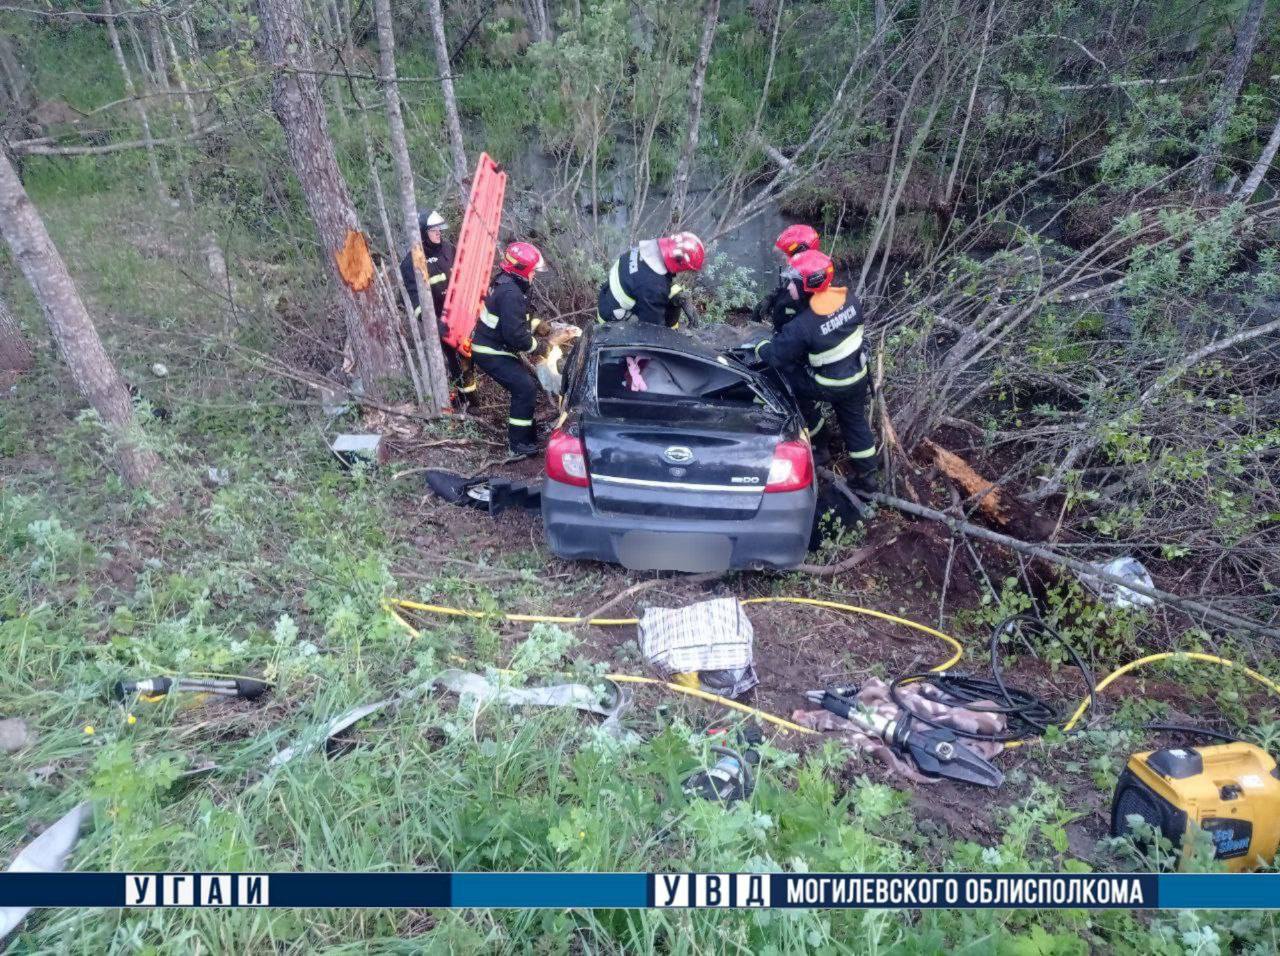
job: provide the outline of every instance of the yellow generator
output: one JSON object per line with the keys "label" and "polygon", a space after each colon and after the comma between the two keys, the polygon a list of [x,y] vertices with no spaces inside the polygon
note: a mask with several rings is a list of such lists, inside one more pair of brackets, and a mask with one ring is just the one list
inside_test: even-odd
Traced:
{"label": "yellow generator", "polygon": [[1118,783],[1112,807],[1111,830],[1113,837],[1129,833],[1128,817],[1136,815],[1158,830],[1178,848],[1192,824],[1211,835],[1216,859],[1224,861],[1228,871],[1239,872],[1272,862],[1280,842],[1280,772],[1275,761],[1265,750],[1242,741],[1219,745],[1165,749],[1132,755]]}

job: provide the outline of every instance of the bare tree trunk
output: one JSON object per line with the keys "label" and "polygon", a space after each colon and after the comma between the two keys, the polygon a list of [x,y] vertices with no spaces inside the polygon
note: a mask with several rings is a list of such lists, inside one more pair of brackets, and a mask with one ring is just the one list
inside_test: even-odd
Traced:
{"label": "bare tree trunk", "polygon": [[135,106],[142,128],[149,168],[161,198],[168,202],[169,195],[158,165],[148,113],[142,100],[137,98],[137,90],[123,51],[116,25],[116,18],[112,0],[103,0],[106,27],[117,66],[122,75],[126,95],[131,98],[135,98]]}
{"label": "bare tree trunk", "polygon": [[546,0],[523,0],[526,19],[536,42],[550,42],[552,39],[550,19],[547,7]]}
{"label": "bare tree trunk", "polygon": [[942,198],[943,205],[950,207],[953,197],[959,168],[963,154],[969,128],[973,117],[977,91],[982,74],[991,33],[995,8],[995,0],[990,0],[988,7],[982,41],[965,112],[953,161]]}
{"label": "bare tree trunk", "polygon": [[461,188],[468,175],[468,165],[463,143],[463,138],[451,73],[451,68],[440,0],[426,0],[426,8],[431,24],[440,79],[456,183]]}
{"label": "bare tree trunk", "polygon": [[15,111],[25,111],[31,104],[30,89],[25,75],[18,61],[8,37],[0,32],[0,71],[4,74]]}
{"label": "bare tree trunk", "polygon": [[[343,15],[336,0],[321,0],[324,15],[331,25],[333,49],[341,52],[345,60],[345,66],[349,69],[352,65],[351,50],[344,24]],[[343,81],[339,80],[332,88],[332,101],[336,107],[340,122],[344,130],[350,125],[345,100]]]}
{"label": "bare tree trunk", "polygon": [[0,372],[26,372],[34,366],[34,355],[15,319],[3,299],[0,299]]}
{"label": "bare tree trunk", "polygon": [[299,179],[334,285],[337,303],[343,315],[366,393],[377,398],[382,379],[403,377],[404,368],[398,350],[395,313],[377,293],[373,267],[346,182],[338,166],[314,69],[311,49],[297,0],[262,0],[259,4],[265,50],[274,71],[272,107],[284,130],[291,163]]}
{"label": "bare tree trunk", "polygon": [[120,19],[124,24],[129,35],[130,47],[135,59],[144,86],[149,85],[156,86],[155,78],[133,16],[122,14]]}
{"label": "bare tree trunk", "polygon": [[161,33],[159,16],[154,13],[147,17],[146,23],[153,74],[159,88],[167,92],[170,88],[168,71]]}
{"label": "bare tree trunk", "polygon": [[[200,242],[211,277],[227,295],[229,300],[234,301],[234,292],[230,275],[224,255],[215,235],[209,231],[200,229],[194,194],[191,185],[189,170],[184,167],[183,178],[193,224],[200,233]],[[195,134],[199,132],[200,126],[193,97],[186,79],[185,70],[176,48],[172,34],[167,24],[162,22],[162,32],[170,57],[175,78],[180,91],[191,132]]]}
{"label": "bare tree trunk", "polygon": [[183,34],[188,59],[194,61],[199,57],[200,53],[197,34],[188,10],[181,15],[180,24]]}
{"label": "bare tree trunk", "polygon": [[159,495],[166,494],[159,460],[153,451],[137,444],[131,397],[105,349],[61,257],[7,157],[0,150],[0,231],[42,308],[53,335],[79,389],[98,414],[108,432],[123,478],[133,487],[146,488]]}
{"label": "bare tree trunk", "polygon": [[398,181],[405,246],[409,251],[414,265],[422,319],[410,315],[410,324],[415,334],[415,347],[424,352],[426,361],[424,389],[429,395],[433,413],[440,414],[449,408],[449,384],[437,329],[437,320],[420,232],[414,182],[400,102],[394,51],[394,37],[390,0],[374,0],[374,10],[379,41],[380,69],[383,78],[391,146]]}
{"label": "bare tree trunk", "polygon": [[[386,207],[385,192],[383,188],[367,110],[357,99],[356,105],[365,144],[366,158],[374,188],[375,201],[385,243],[388,249],[395,249],[395,240]],[[407,323],[418,349],[416,354],[406,339],[401,326],[397,326],[397,336],[413,385],[419,406],[425,408],[430,405],[428,392],[423,383],[422,376],[428,366],[421,345],[420,325],[412,319]],[[412,313],[411,300],[397,268],[394,273],[394,279],[403,307],[408,315]],[[384,271],[379,277],[379,282],[390,286]]]}
{"label": "bare tree trunk", "polygon": [[1222,141],[1233,109],[1244,80],[1244,76],[1255,49],[1261,21],[1267,0],[1249,0],[1241,18],[1232,60],[1218,94],[1205,145],[1197,164],[1197,187],[1202,192],[1209,188],[1216,168]]}
{"label": "bare tree trunk", "polygon": [[704,12],[703,32],[691,82],[688,126],[684,145],[678,162],[673,181],[671,209],[671,217],[674,224],[681,225],[684,216],[688,187],[699,139],[703,90],[718,19],[720,0],[707,0]]}
{"label": "bare tree trunk", "polygon": [[1236,198],[1242,202],[1248,203],[1257,191],[1271,166],[1280,147],[1280,115],[1278,115],[1269,139],[1265,145],[1245,182],[1236,194]]}

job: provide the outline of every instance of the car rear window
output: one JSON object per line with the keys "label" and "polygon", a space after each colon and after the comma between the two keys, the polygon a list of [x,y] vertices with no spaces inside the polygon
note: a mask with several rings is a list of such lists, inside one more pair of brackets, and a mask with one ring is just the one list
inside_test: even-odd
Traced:
{"label": "car rear window", "polygon": [[597,371],[597,398],[603,402],[668,403],[687,399],[701,403],[732,407],[758,406],[767,402],[745,374],[729,366],[695,357],[657,350],[635,349],[607,349],[600,352]]}

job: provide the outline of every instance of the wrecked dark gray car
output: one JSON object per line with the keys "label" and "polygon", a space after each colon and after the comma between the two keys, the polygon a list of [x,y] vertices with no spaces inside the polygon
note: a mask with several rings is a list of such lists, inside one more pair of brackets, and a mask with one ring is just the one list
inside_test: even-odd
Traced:
{"label": "wrecked dark gray car", "polygon": [[813,460],[801,417],[787,388],[768,371],[755,371],[683,334],[659,327],[629,322],[589,328],[566,361],[561,421],[548,443],[541,513],[551,550],[559,557],[615,562],[636,570],[708,571],[760,567],[788,568],[802,562],[809,542],[816,497]]}

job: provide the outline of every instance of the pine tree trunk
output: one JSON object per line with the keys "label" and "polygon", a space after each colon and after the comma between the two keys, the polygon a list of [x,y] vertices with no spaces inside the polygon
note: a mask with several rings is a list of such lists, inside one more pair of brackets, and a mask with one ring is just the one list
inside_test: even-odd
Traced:
{"label": "pine tree trunk", "polygon": [[23,336],[22,331],[18,325],[16,319],[8,309],[4,300],[0,298],[0,372],[26,372],[34,366],[34,354]]}
{"label": "pine tree trunk", "polygon": [[427,13],[431,24],[435,48],[437,67],[439,73],[454,169],[455,182],[461,189],[468,177],[468,165],[463,143],[463,137],[451,73],[451,68],[440,0],[426,0]]}
{"label": "pine tree trunk", "polygon": [[105,349],[61,257],[7,157],[0,150],[0,231],[42,308],[56,342],[78,388],[98,414],[112,442],[122,476],[132,487],[145,488],[160,496],[166,495],[159,459],[153,451],[137,444],[131,397]]}
{"label": "pine tree trunk", "polygon": [[700,135],[700,118],[705,80],[718,19],[720,0],[707,0],[704,15],[703,31],[698,56],[693,73],[691,84],[688,126],[685,141],[674,176],[671,207],[673,223],[678,227],[683,225],[688,187]]}
{"label": "pine tree trunk", "polygon": [[153,138],[148,113],[142,100],[137,98],[138,94],[121,45],[112,0],[103,0],[106,27],[117,66],[121,73],[127,97],[134,98],[135,107],[142,128],[149,168],[161,198],[168,202],[168,190],[161,175],[153,143]]}
{"label": "pine tree trunk", "polygon": [[379,43],[380,69],[384,82],[390,141],[398,181],[405,246],[410,252],[414,263],[421,310],[421,321],[411,315],[410,322],[417,323],[426,360],[424,390],[429,393],[433,413],[440,414],[449,408],[449,384],[437,328],[437,318],[430,289],[419,227],[415,187],[400,102],[394,51],[394,37],[390,0],[373,0]]}
{"label": "pine tree trunk", "polygon": [[345,178],[339,169],[314,68],[307,30],[303,22],[298,0],[261,0],[259,6],[266,54],[274,70],[272,107],[284,130],[291,163],[299,179],[311,217],[316,224],[321,248],[333,281],[337,302],[345,320],[356,362],[367,395],[378,396],[383,379],[402,378],[404,371],[398,348],[395,313],[377,293],[372,264]]}
{"label": "pine tree trunk", "polygon": [[1260,24],[1266,5],[1266,0],[1250,0],[1241,17],[1232,60],[1218,94],[1205,145],[1197,164],[1197,186],[1200,191],[1206,191],[1211,184],[1216,169],[1223,138],[1244,79],[1247,68],[1253,56],[1259,32]]}

